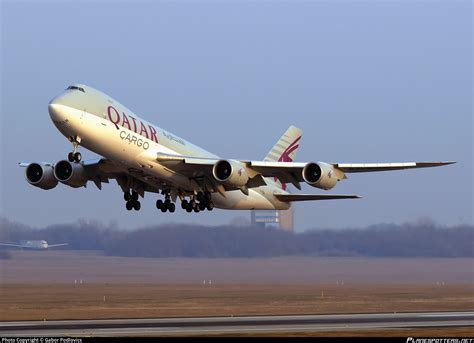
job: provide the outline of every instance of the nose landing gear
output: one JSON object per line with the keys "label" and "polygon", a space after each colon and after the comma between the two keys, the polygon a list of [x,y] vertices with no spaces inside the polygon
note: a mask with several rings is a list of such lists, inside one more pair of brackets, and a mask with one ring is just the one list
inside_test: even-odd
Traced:
{"label": "nose landing gear", "polygon": [[70,152],[68,155],[68,161],[71,162],[80,162],[82,158],[82,156],[80,152],[74,152],[76,153]]}
{"label": "nose landing gear", "polygon": [[82,157],[81,153],[77,151],[81,140],[80,137],[70,137],[70,141],[72,142],[73,147],[73,151],[68,154],[68,161],[71,162],[80,162],[82,158]]}

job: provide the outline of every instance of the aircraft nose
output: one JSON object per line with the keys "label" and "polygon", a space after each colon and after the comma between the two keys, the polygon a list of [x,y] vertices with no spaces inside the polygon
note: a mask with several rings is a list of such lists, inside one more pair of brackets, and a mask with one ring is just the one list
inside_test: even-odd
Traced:
{"label": "aircraft nose", "polygon": [[67,114],[65,110],[65,107],[61,100],[62,100],[61,97],[56,97],[49,102],[48,107],[48,111],[52,120],[56,122],[64,122],[67,118]]}

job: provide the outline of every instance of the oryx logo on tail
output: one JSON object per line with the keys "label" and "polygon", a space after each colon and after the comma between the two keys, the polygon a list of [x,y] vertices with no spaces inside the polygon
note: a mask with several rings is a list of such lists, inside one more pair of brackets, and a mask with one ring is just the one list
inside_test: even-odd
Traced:
{"label": "oryx logo on tail", "polygon": [[[290,126],[287,130],[281,137],[264,159],[264,161],[292,162],[296,159],[296,153],[300,145],[299,143],[302,137],[302,131],[294,126]],[[276,177],[273,178],[274,182],[283,189],[286,190],[286,184],[281,184]]]}

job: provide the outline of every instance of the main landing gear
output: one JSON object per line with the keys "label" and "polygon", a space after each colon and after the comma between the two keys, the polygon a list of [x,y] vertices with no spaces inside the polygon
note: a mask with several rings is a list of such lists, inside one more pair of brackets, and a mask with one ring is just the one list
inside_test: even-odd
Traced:
{"label": "main landing gear", "polygon": [[68,154],[68,161],[71,162],[80,162],[82,158],[82,157],[81,153],[77,151],[80,143],[80,138],[78,137],[73,137],[75,138],[70,138],[71,141],[73,146],[73,151]]}
{"label": "main landing gear", "polygon": [[139,211],[141,207],[141,204],[139,200],[139,196],[137,192],[133,191],[132,193],[128,192],[124,192],[124,199],[126,202],[126,209],[130,212],[133,208],[135,211]]}
{"label": "main landing gear", "polygon": [[165,196],[165,200],[158,199],[156,202],[156,207],[162,211],[160,212],[166,213],[164,212],[168,211],[171,213],[175,212],[176,207],[174,203],[170,200],[170,194],[166,194]]}
{"label": "main landing gear", "polygon": [[202,192],[198,192],[196,196],[194,197],[189,201],[185,199],[183,199],[181,203],[181,207],[186,210],[186,212],[190,213],[194,211],[195,212],[197,213],[205,210],[212,211],[214,207],[214,205],[211,200],[211,196],[209,192],[205,194]]}
{"label": "main landing gear", "polygon": [[[206,210],[213,211],[214,205],[211,200],[211,196],[210,193],[205,193],[200,192],[195,196],[191,197],[189,201],[186,199],[182,199],[181,204],[181,208],[185,210],[189,213],[194,212],[198,212]],[[165,193],[165,200],[158,199],[156,202],[156,207],[164,213],[168,211],[171,213],[175,212],[176,207],[175,203],[171,201],[169,193]]]}

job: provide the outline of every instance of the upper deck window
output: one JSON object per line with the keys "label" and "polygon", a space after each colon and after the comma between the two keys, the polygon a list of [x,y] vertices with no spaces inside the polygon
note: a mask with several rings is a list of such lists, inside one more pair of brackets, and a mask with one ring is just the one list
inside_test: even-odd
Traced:
{"label": "upper deck window", "polygon": [[78,90],[83,92],[84,93],[85,93],[84,89],[80,87],[74,86],[70,86],[66,89],[74,90]]}

